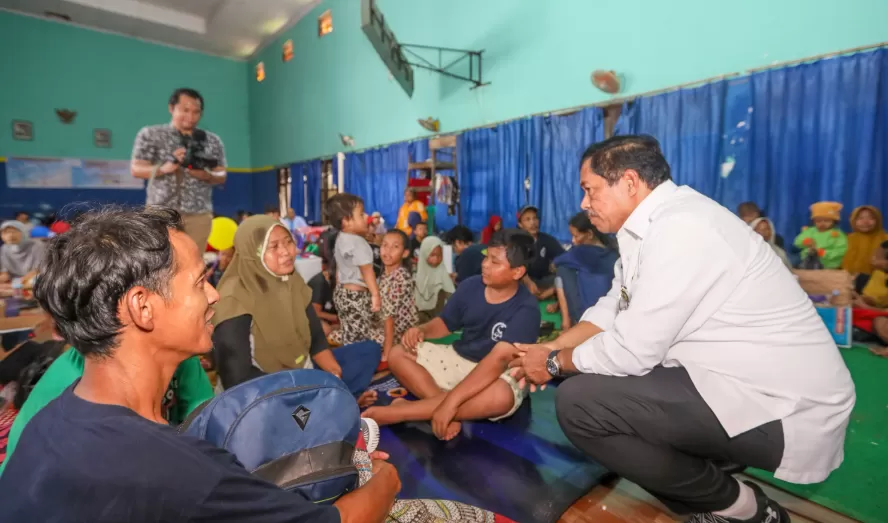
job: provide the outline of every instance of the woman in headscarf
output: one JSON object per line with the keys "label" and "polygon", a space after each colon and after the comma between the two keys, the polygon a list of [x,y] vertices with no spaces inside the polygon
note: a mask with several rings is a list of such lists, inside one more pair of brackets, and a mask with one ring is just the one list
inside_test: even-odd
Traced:
{"label": "woman in headscarf", "polygon": [[425,323],[438,316],[443,309],[447,299],[455,290],[454,284],[443,263],[443,249],[444,243],[439,237],[431,236],[423,240],[420,249],[416,279],[416,286],[415,299],[420,323]]}
{"label": "woman in headscarf", "polygon": [[750,227],[764,239],[774,251],[787,268],[793,268],[784,249],[778,246],[776,240],[777,235],[772,221],[765,217],[760,217],[753,220],[749,223]]}
{"label": "woman in headscarf", "polygon": [[494,233],[502,228],[502,218],[497,215],[490,216],[490,218],[487,226],[484,227],[481,232],[481,243],[485,245],[489,243],[490,239]]}
{"label": "woman in headscarf", "polygon": [[869,275],[873,272],[872,258],[882,243],[888,239],[888,233],[883,229],[882,216],[879,210],[873,206],[865,205],[855,208],[851,215],[850,222],[852,232],[847,235],[848,248],[842,262],[841,268],[855,276],[855,287],[858,293],[862,291],[869,279]]}
{"label": "woman in headscarf", "polygon": [[412,227],[409,223],[409,216],[411,212],[417,212],[420,216],[422,221],[427,220],[428,215],[424,204],[420,201],[416,199],[416,193],[414,188],[406,188],[404,195],[404,202],[399,210],[396,227],[409,236],[412,234]]}
{"label": "woman in headscarf", "polygon": [[[322,327],[311,301],[311,290],[295,270],[296,245],[291,233],[275,218],[263,215],[247,218],[238,228],[234,240],[235,254],[219,284],[220,300],[215,306],[213,321],[216,327],[213,336],[216,364],[222,385],[227,388],[261,375],[284,370],[317,367],[340,377],[356,396],[368,388],[381,357],[381,346],[373,341],[361,342],[330,350]],[[369,405],[375,398],[375,392],[369,390],[361,395],[359,402]]]}
{"label": "woman in headscarf", "polygon": [[0,238],[4,242],[0,249],[0,283],[8,282],[13,279],[20,279],[26,284],[30,283],[36,275],[45,255],[45,246],[42,242],[33,240],[29,236],[29,231],[26,225],[16,220],[9,220],[0,224]]}

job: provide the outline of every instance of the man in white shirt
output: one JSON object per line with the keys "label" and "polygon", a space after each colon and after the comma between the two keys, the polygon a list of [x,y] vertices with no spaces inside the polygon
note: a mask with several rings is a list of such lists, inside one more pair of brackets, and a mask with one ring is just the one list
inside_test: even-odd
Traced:
{"label": "man in white shirt", "polygon": [[612,471],[644,487],[677,513],[693,513],[692,522],[790,522],[785,509],[766,497],[756,485],[737,482],[718,464],[733,463],[775,471],[778,478],[797,483],[821,482],[842,462],[845,433],[855,397],[852,379],[828,331],[792,275],[761,237],[725,208],[688,187],[675,185],[656,139],[648,136],[619,136],[589,147],[581,161],[582,206],[600,232],[617,233],[620,254],[611,291],[585,312],[580,323],[549,344],[520,346],[524,354],[512,363],[516,374],[539,386],[557,377],[572,376],[558,387],[556,408],[560,425],[572,443]]}

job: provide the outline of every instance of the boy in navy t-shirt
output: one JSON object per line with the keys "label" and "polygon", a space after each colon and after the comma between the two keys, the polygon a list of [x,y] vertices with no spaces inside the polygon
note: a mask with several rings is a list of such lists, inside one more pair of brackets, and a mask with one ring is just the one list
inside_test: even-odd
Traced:
{"label": "boy in navy t-shirt", "polygon": [[483,260],[486,256],[486,252],[487,246],[483,244],[476,244],[471,230],[462,225],[456,225],[446,235],[446,241],[451,245],[456,256],[454,264],[455,274],[455,283],[458,285],[462,282],[473,276],[477,276],[481,274]]}
{"label": "boy in navy t-shirt", "polygon": [[[520,282],[532,257],[534,240],[529,234],[513,229],[496,232],[488,245],[481,276],[471,277],[461,283],[438,318],[407,331],[402,338],[402,344],[393,348],[389,357],[390,370],[401,384],[421,400],[417,401],[400,401],[385,407],[371,407],[363,415],[382,425],[402,422],[431,420],[433,430],[439,438],[449,440],[459,434],[460,426],[457,420],[490,419],[494,421],[510,416],[517,410],[528,392],[509,374],[507,366],[517,353],[514,343],[535,343],[538,337],[541,317],[537,301]],[[437,345],[423,340],[440,338],[462,329],[462,337],[451,345]]]}

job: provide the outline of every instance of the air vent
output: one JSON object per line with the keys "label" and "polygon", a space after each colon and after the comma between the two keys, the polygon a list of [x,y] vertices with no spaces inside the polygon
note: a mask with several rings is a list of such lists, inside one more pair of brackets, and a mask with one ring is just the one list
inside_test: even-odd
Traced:
{"label": "air vent", "polygon": [[71,21],[71,17],[67,15],[61,13],[50,11],[45,11],[44,14],[47,18],[65,21],[69,22]]}

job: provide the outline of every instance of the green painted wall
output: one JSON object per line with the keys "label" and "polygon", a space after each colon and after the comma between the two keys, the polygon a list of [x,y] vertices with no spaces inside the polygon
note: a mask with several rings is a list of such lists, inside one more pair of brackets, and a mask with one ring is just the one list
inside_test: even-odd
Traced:
{"label": "green painted wall", "polygon": [[[246,63],[206,55],[0,11],[0,156],[33,156],[129,159],[135,134],[143,125],[168,122],[167,99],[175,88],[186,86],[198,89],[206,99],[206,111],[200,126],[220,135],[225,144],[229,164],[233,167],[251,167],[247,87],[250,79]],[[12,141],[11,123],[14,118],[34,122],[34,141]],[[107,128],[112,130],[112,149],[97,148],[93,144],[93,128]],[[56,108],[74,109],[79,114],[73,124],[63,125],[54,113]]]}
{"label": "green painted wall", "polygon": [[[337,133],[353,135],[359,148],[412,138],[424,133],[415,120],[432,115],[441,119],[444,132],[474,127],[523,115],[604,101],[607,97],[590,86],[589,75],[594,68],[614,69],[626,75],[625,93],[640,93],[709,77],[888,40],[888,3],[884,0],[730,0],[610,0],[379,0],[379,4],[400,42],[486,50],[484,76],[493,84],[474,91],[459,82],[417,69],[415,96],[410,100],[391,79],[359,27],[359,0],[327,0],[256,58],[265,62],[267,78],[262,84],[250,80],[251,151],[255,165],[274,164],[331,154],[342,150]],[[317,16],[326,9],[332,9],[334,32],[323,38],[317,38]],[[281,45],[288,37],[294,40],[295,58],[285,65],[281,60]]]}

